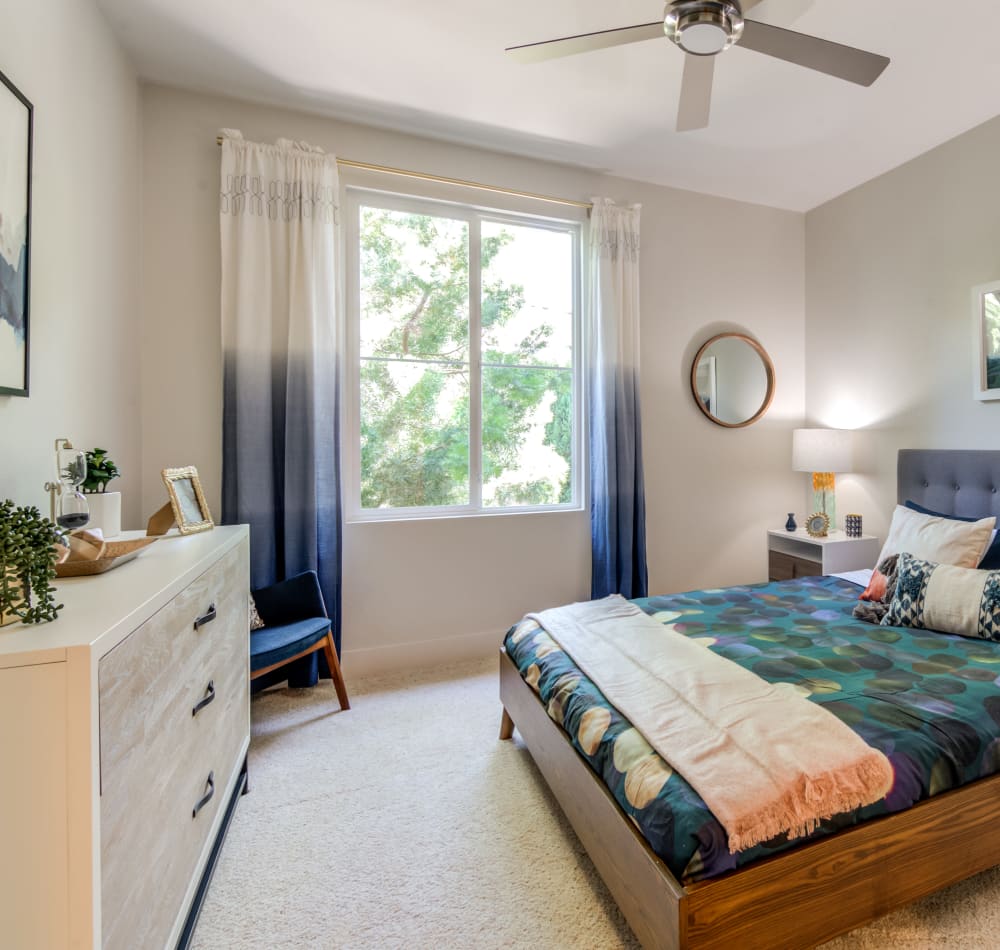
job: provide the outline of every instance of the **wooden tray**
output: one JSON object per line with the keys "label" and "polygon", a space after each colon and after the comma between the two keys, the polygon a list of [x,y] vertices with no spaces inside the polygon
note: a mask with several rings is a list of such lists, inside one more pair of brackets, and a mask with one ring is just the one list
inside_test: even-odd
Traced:
{"label": "wooden tray", "polygon": [[93,560],[81,559],[59,563],[55,564],[56,577],[88,576],[104,573],[135,558],[147,546],[157,540],[156,538],[140,538],[130,541],[108,542],[105,549],[113,555]]}

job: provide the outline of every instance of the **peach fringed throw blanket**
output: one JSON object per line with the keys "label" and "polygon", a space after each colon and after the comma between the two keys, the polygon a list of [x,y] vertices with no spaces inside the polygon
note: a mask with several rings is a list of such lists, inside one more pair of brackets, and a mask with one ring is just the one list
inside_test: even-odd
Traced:
{"label": "peach fringed throw blanket", "polygon": [[728,833],[730,852],[740,851],[784,833],[794,838],[813,831],[822,819],[872,803],[887,795],[894,779],[890,762],[833,715],[799,694],[790,684],[772,684],[657,621],[617,594],[607,598],[529,614],[574,660],[612,704],[638,729],[657,752],[693,786]]}

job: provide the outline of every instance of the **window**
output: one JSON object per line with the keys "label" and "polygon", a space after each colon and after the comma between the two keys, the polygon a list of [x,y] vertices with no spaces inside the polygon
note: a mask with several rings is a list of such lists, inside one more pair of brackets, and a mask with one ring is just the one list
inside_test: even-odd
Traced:
{"label": "window", "polygon": [[580,422],[578,365],[579,335],[579,226],[572,222],[500,214],[462,206],[352,190],[348,201],[349,339],[353,376],[350,382],[349,512],[358,519],[580,507],[581,501],[578,467]]}

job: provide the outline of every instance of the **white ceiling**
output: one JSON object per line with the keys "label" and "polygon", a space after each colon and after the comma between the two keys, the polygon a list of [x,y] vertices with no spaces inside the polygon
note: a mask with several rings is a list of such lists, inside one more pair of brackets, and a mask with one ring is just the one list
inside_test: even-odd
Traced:
{"label": "white ceiling", "polygon": [[672,131],[684,55],[665,38],[534,65],[521,65],[506,58],[503,47],[655,20],[664,12],[659,0],[248,0],[98,0],[143,77],[151,80],[274,103],[441,138],[604,170],[617,175],[796,210],[807,210],[995,116],[1000,110],[1000,2],[987,0],[965,7],[929,0],[764,0],[749,16],[889,56],[892,64],[869,90],[736,47],[718,58],[711,126],[706,130],[681,134]]}

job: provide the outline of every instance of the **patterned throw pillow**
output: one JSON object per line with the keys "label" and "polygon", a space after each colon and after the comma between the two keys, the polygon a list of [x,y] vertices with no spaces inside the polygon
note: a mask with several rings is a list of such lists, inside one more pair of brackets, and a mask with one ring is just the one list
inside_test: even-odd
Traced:
{"label": "patterned throw pillow", "polygon": [[929,629],[969,637],[1000,641],[1000,571],[981,571],[926,561],[904,552],[899,555],[898,576],[894,597],[880,624]]}
{"label": "patterned throw pillow", "polygon": [[859,601],[869,601],[888,604],[891,600],[894,592],[896,567],[899,554],[893,554],[879,561],[871,576],[868,585],[859,597]]}
{"label": "patterned throw pillow", "polygon": [[873,572],[869,583],[853,610],[853,617],[878,625],[889,608],[895,593],[899,555],[893,554],[881,561]]}
{"label": "patterned throw pillow", "polygon": [[252,593],[249,597],[249,626],[250,632],[264,628],[265,624],[260,615],[257,608]]}

